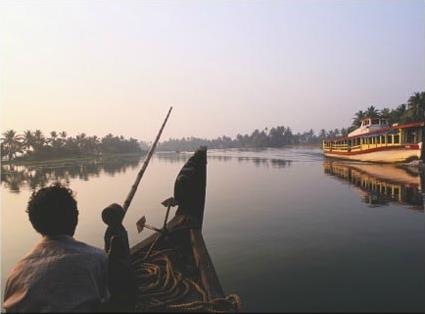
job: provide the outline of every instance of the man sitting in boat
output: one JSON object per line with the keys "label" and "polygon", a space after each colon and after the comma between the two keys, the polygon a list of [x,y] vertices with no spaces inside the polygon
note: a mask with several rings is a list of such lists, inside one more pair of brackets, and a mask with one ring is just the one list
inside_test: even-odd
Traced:
{"label": "man sitting in boat", "polygon": [[28,203],[27,212],[31,223],[35,230],[43,236],[41,240],[29,254],[19,261],[10,274],[6,284],[3,308],[8,312],[91,312],[96,311],[109,300],[109,293],[107,284],[108,276],[108,265],[107,256],[104,251],[75,240],[73,237],[78,221],[77,203],[71,190],[57,183],[33,193]]}

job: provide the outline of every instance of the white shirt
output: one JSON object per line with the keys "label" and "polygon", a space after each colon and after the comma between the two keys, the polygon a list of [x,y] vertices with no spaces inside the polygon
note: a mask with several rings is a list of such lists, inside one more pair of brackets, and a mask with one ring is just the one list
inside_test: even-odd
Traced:
{"label": "white shirt", "polygon": [[52,237],[44,237],[29,254],[19,261],[9,275],[6,285],[3,307],[6,311],[15,312],[91,312],[96,310],[99,305],[109,300],[107,269],[107,256],[104,251],[80,242],[69,236],[63,235]]}

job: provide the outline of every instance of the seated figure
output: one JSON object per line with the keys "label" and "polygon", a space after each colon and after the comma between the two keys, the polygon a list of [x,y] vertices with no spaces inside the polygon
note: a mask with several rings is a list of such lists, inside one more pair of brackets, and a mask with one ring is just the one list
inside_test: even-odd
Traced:
{"label": "seated figure", "polygon": [[19,261],[9,275],[5,288],[3,308],[8,312],[91,312],[98,311],[109,300],[108,281],[108,263],[107,256],[102,250],[78,241],[73,237],[78,221],[77,203],[71,190],[58,183],[51,186],[43,188],[31,195],[27,208],[30,222],[36,231],[42,235],[41,241],[34,247],[32,251]]}

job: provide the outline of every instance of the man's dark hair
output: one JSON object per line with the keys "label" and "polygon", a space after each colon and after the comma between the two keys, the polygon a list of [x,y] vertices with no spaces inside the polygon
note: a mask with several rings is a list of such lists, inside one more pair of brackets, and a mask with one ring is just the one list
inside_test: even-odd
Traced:
{"label": "man's dark hair", "polygon": [[36,231],[43,235],[51,236],[58,235],[68,235],[73,236],[78,222],[78,216],[77,203],[74,197],[73,191],[59,183],[55,183],[48,187],[42,188],[36,192],[33,192],[29,200],[26,212],[28,213],[30,222]]}

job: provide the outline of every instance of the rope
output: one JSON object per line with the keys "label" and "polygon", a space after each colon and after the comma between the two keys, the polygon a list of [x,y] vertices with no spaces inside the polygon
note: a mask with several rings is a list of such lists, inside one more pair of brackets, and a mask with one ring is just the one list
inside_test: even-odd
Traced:
{"label": "rope", "polygon": [[[142,311],[190,312],[225,313],[239,312],[241,308],[241,302],[239,297],[235,294],[231,294],[223,298],[217,298],[212,300],[208,300],[207,294],[202,287],[193,280],[184,276],[179,272],[174,269],[170,255],[178,251],[171,249],[152,251],[147,261],[137,257],[133,259],[133,265],[138,284],[138,297],[135,310]],[[189,302],[186,300],[194,300],[198,300]]]}

